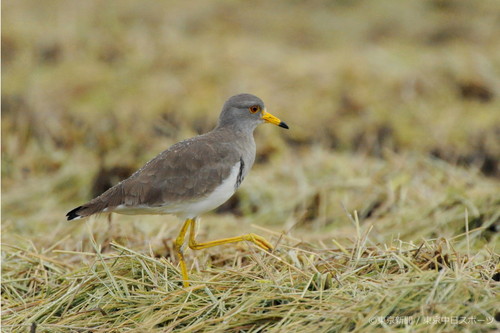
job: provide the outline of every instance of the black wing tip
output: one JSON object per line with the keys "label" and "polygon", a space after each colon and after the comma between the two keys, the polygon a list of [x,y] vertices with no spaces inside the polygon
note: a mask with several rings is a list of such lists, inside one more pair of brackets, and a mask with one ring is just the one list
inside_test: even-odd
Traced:
{"label": "black wing tip", "polygon": [[75,219],[82,218],[82,216],[77,214],[78,212],[83,206],[79,206],[68,212],[66,215],[68,221]]}

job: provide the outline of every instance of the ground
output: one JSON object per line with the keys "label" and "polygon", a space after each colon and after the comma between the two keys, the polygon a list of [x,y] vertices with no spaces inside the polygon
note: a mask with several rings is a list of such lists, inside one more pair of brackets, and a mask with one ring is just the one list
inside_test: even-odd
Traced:
{"label": "ground", "polygon": [[[466,0],[255,2],[222,1],[218,2],[2,1],[2,332],[151,332],[340,332],[344,331],[433,332],[481,332],[498,330],[500,187],[500,64],[499,5],[493,0],[473,4]],[[256,164],[236,194],[225,206],[201,217],[198,239],[203,241],[253,232],[266,237],[276,248],[271,254],[245,243],[186,253],[192,281],[191,287],[183,289],[177,261],[171,247],[182,223],[173,216],[97,216],[84,221],[66,222],[65,213],[126,176],[173,143],[210,130],[215,124],[222,104],[231,94],[251,92],[264,100],[268,110],[291,126],[288,131],[269,125],[259,127],[255,134],[258,148]]]}

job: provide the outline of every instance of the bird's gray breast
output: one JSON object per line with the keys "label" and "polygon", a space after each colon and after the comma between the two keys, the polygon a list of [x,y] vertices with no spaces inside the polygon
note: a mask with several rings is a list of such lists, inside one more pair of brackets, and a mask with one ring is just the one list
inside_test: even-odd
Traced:
{"label": "bird's gray breast", "polygon": [[240,156],[239,165],[239,171],[236,179],[235,188],[236,190],[240,186],[245,177],[248,173],[253,165],[255,158],[256,151],[255,144],[253,137],[250,137],[249,140],[239,147]]}

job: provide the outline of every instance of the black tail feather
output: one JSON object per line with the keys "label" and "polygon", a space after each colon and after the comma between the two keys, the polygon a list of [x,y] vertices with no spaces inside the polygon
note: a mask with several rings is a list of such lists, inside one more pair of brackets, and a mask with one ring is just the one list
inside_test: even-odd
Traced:
{"label": "black tail feather", "polygon": [[78,215],[78,211],[82,208],[83,208],[83,206],[79,206],[72,210],[67,213],[66,216],[68,221],[78,218],[81,218],[81,215]]}

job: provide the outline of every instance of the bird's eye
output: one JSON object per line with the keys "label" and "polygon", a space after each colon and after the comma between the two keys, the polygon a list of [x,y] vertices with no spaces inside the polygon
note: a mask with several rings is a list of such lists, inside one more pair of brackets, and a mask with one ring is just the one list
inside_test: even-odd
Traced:
{"label": "bird's eye", "polygon": [[260,111],[260,106],[256,105],[249,107],[249,111],[252,113],[256,113],[256,112]]}

